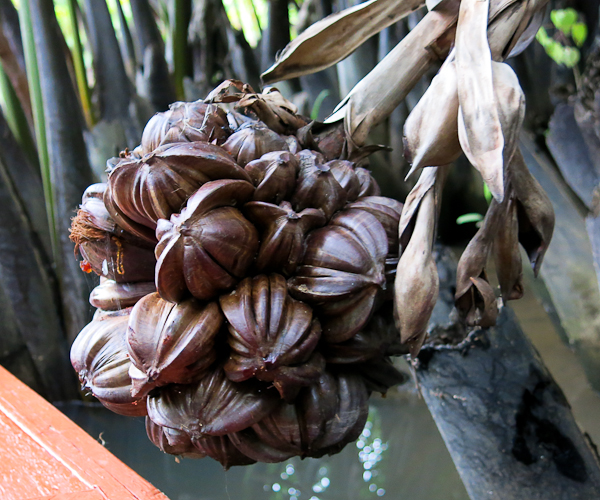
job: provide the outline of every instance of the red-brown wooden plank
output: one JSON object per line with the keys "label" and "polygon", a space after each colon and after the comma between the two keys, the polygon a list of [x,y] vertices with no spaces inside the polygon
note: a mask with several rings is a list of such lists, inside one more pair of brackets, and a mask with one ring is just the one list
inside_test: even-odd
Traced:
{"label": "red-brown wooden plank", "polygon": [[7,500],[41,499],[48,500],[69,500],[76,498],[86,500],[168,500],[166,496],[124,464],[63,414],[0,366],[0,448],[2,456],[0,463],[0,499]]}

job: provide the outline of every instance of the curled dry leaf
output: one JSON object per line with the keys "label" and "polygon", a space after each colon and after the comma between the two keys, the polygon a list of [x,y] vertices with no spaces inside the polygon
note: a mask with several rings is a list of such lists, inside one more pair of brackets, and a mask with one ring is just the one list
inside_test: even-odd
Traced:
{"label": "curled dry leaf", "polygon": [[500,202],[504,196],[504,181],[503,156],[504,140],[496,103],[492,70],[492,61],[487,32],[489,5],[489,0],[463,0],[460,5],[460,9],[456,34],[456,63],[459,106],[458,121],[458,129],[460,144],[471,164],[479,171],[493,196]]}
{"label": "curled dry leaf", "polygon": [[161,299],[156,292],[141,299],[132,309],[127,335],[128,350],[132,363],[129,373],[133,383],[132,392],[134,396],[145,395],[155,387],[163,386],[171,383],[182,384],[188,383],[203,374],[217,358],[214,348],[215,338],[223,322],[223,316],[216,302],[200,303],[193,299],[174,304]]}
{"label": "curled dry leaf", "polygon": [[400,249],[401,254],[403,248],[408,244],[412,227],[411,222],[414,222],[414,218],[423,198],[433,187],[439,175],[442,175],[441,169],[437,167],[427,167],[423,169],[417,182],[406,198],[402,211],[398,229],[398,233]]}
{"label": "curled dry leaf", "polygon": [[493,251],[495,266],[502,297],[504,301],[520,299],[524,294],[521,255],[519,246],[518,235],[517,202],[512,188],[509,184],[507,191],[507,198],[501,209],[502,211],[494,240]]}
{"label": "curled dry leaf", "polygon": [[519,226],[519,241],[526,251],[536,276],[539,272],[544,256],[552,237],[555,221],[555,215],[551,201],[536,179],[532,176],[527,167],[521,152],[517,147],[510,166],[513,186],[517,201],[517,214]]}
{"label": "curled dry leaf", "polygon": [[238,180],[219,180],[204,184],[189,200],[187,205],[180,214],[174,214],[169,221],[159,223],[157,234],[160,238],[156,250],[158,258],[156,269],[156,283],[159,294],[165,300],[172,302],[179,302],[189,293],[202,300],[209,300],[215,297],[221,292],[231,289],[245,274],[253,263],[259,244],[257,229],[233,205],[241,206],[253,196],[254,188],[249,182]]}
{"label": "curled dry leaf", "polygon": [[472,285],[466,294],[456,300],[456,306],[463,316],[467,325],[472,326],[479,326],[483,328],[487,328],[495,325],[498,313],[498,308],[495,293],[485,277],[470,277]]}
{"label": "curled dry leaf", "polygon": [[219,436],[240,431],[260,421],[272,411],[280,401],[276,391],[272,391],[253,381],[234,383],[227,378],[221,367],[215,369],[197,382],[186,385],[171,385],[148,397],[148,416],[156,424],[185,432],[194,440],[207,436]]}
{"label": "curled dry leaf", "polygon": [[372,36],[401,19],[424,4],[424,0],[403,0],[399,2],[391,0],[371,0],[331,15],[313,24],[286,46],[273,66],[261,75],[265,84],[313,73],[334,65],[352,53],[355,49]]}
{"label": "curled dry leaf", "polygon": [[261,230],[260,239],[260,246],[255,265],[260,272],[271,271],[280,272],[288,277],[294,273],[304,254],[306,234],[311,230],[325,225],[326,219],[322,210],[309,208],[297,213],[293,211],[289,202],[284,202],[279,206],[268,203],[258,202],[249,202],[244,207],[244,214]]}
{"label": "curled dry leaf", "polygon": [[439,71],[422,97],[406,119],[404,127],[404,156],[412,166],[407,178],[419,168],[430,166],[440,166],[449,164],[458,158],[462,152],[458,136],[458,124],[457,120],[459,103],[458,99],[456,66],[451,54]]}
{"label": "curled dry leaf", "polygon": [[307,248],[302,264],[289,282],[291,293],[298,298],[313,304],[318,304],[322,319],[323,334],[328,342],[341,342],[352,337],[365,325],[373,311],[376,296],[385,286],[384,264],[388,250],[385,230],[376,217],[363,210],[352,209],[342,211],[331,220],[328,226],[314,231],[307,237]]}
{"label": "curled dry leaf", "polygon": [[455,303],[460,316],[471,326],[479,326],[486,327],[494,325],[497,314],[497,306],[494,292],[488,281],[486,270],[487,261],[495,239],[500,222],[500,218],[507,203],[507,199],[501,204],[494,199],[491,203],[481,227],[469,243],[460,258],[457,269]]}
{"label": "curled dry leaf", "polygon": [[518,78],[514,71],[508,64],[504,63],[492,62],[492,69],[494,90],[496,98],[497,108],[504,141],[503,158],[504,170],[507,170],[517,147],[520,133],[525,114],[525,96],[520,86]]}
{"label": "curled dry leaf", "polygon": [[139,300],[147,295],[156,291],[155,282],[125,283],[118,283],[113,280],[106,279],[92,290],[89,300],[91,305],[97,308],[108,311],[113,311],[130,307],[136,304]]}
{"label": "curled dry leaf", "polygon": [[87,389],[104,405],[116,413],[128,416],[142,416],[146,414],[146,402],[144,398],[132,396],[131,391],[132,384],[128,373],[131,363],[127,354],[126,341],[126,332],[131,309],[126,309],[116,312],[105,312],[97,313],[94,318],[79,334],[72,345],[70,356],[73,367],[78,374],[83,387]]}
{"label": "curled dry leaf", "polygon": [[345,118],[345,133],[355,146],[364,145],[372,128],[386,118],[401,102],[424,74],[434,61],[445,57],[453,42],[453,31],[458,15],[459,0],[452,0],[442,4],[435,10],[428,13],[373,70],[358,83],[338,106],[332,115],[325,120],[326,123],[333,123]]}
{"label": "curled dry leaf", "polygon": [[[200,142],[169,144],[160,147],[139,160],[131,157],[123,158],[109,174],[108,188],[103,199],[112,217],[114,217],[111,207],[117,208],[115,221],[120,225],[123,217],[136,224],[145,226],[154,232],[158,219],[167,219],[174,213],[178,213],[187,200],[200,186],[214,179],[238,179],[250,181],[248,174],[238,165],[218,146]],[[129,230],[130,223],[125,222],[124,229]]]}
{"label": "curled dry leaf", "polygon": [[233,292],[220,298],[221,307],[228,322],[229,333],[228,342],[232,350],[229,358],[224,368],[227,375],[233,381],[240,382],[253,377],[266,382],[271,382],[285,400],[293,401],[301,387],[310,385],[318,379],[326,366],[322,356],[314,351],[321,335],[321,328],[311,309],[307,304],[292,299],[288,294],[285,278],[277,274],[261,275],[243,280]]}
{"label": "curled dry leaf", "polygon": [[221,84],[208,95],[204,102],[217,103],[225,103],[236,102],[236,109],[243,109],[246,114],[255,116],[274,132],[281,134],[295,134],[297,130],[307,125],[308,121],[297,114],[297,107],[283,96],[278,89],[271,87],[265,88],[262,93],[256,93],[249,85],[237,80],[227,80]]}
{"label": "curled dry leaf", "polygon": [[267,153],[278,151],[289,151],[296,154],[300,149],[298,141],[294,136],[283,136],[273,131],[260,122],[252,122],[241,125],[236,132],[230,136],[222,146],[223,149],[230,153],[237,163],[242,166],[246,166],[250,162],[258,159]]}
{"label": "curled dry leaf", "polygon": [[439,280],[436,263],[432,252],[437,218],[436,188],[432,186],[424,195],[419,205],[414,229],[407,246],[401,254],[396,273],[394,303],[394,312],[402,343],[408,344],[411,356],[414,360],[421,348],[427,334],[427,326],[437,300],[439,289]]}
{"label": "curled dry leaf", "polygon": [[193,102],[178,102],[171,104],[168,111],[155,114],[149,121],[145,127],[142,135],[140,152],[142,156],[152,152],[160,146],[165,144],[181,142],[194,142],[199,141],[211,143],[222,144],[230,134],[226,113],[220,108],[214,105],[206,104],[201,101]]}

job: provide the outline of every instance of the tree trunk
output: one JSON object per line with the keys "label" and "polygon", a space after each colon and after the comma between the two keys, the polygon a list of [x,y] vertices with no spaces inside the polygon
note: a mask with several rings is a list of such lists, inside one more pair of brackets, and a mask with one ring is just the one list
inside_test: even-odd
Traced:
{"label": "tree trunk", "polygon": [[475,330],[463,341],[449,345],[444,342],[461,339],[463,332],[461,326],[448,320],[452,296],[450,285],[454,280],[453,262],[443,253],[440,265],[441,296],[430,326],[430,340],[418,357],[416,373],[422,394],[438,427],[472,500],[588,500],[600,497],[600,467],[594,446],[578,427],[563,393],[551,376],[540,357],[519,326],[513,312],[507,307],[502,307],[496,327]]}

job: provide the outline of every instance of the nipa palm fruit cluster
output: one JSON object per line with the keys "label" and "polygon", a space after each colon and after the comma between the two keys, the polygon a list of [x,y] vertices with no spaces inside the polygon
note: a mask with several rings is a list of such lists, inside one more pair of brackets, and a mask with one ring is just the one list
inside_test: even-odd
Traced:
{"label": "nipa palm fruit cluster", "polygon": [[[186,456],[215,458],[225,466],[285,460],[292,456],[315,457],[336,452],[359,436],[367,418],[369,394],[374,390],[383,392],[404,378],[391,364],[389,354],[403,352],[398,332],[377,314],[379,308],[389,309],[398,254],[398,226],[403,204],[382,196],[369,171],[348,160],[340,160],[342,142],[332,134],[313,136],[310,125],[275,89],[259,95],[240,83],[228,81],[215,90],[206,102],[175,103],[168,112],[156,114],[146,126],[140,146],[108,161],[108,183],[89,186],[72,226],[72,238],[82,258],[82,268],[102,276],[89,301],[97,308],[93,321],[83,329],[72,346],[71,361],[84,386],[108,408],[123,415],[146,416],[148,437],[164,452]],[[236,101],[238,113],[216,104]]]}

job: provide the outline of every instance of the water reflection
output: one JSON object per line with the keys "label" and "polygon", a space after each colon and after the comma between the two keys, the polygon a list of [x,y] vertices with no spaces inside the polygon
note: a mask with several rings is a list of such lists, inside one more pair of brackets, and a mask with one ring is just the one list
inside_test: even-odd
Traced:
{"label": "water reflection", "polygon": [[225,473],[218,463],[209,459],[195,460],[182,459],[178,464],[174,457],[162,453],[151,444],[146,437],[142,419],[130,419],[113,414],[98,406],[87,406],[76,403],[61,406],[63,411],[97,439],[101,434],[107,448],[174,500],[320,500],[362,500],[377,498],[423,500],[467,500],[467,495],[444,445],[423,401],[407,388],[389,392],[387,398],[373,398],[367,423],[358,441],[347,446],[340,454],[319,459],[294,459],[278,464],[257,464],[246,467],[235,467]]}
{"label": "water reflection", "polygon": [[[177,463],[176,458],[162,453],[152,445],[146,437],[143,419],[131,419],[113,414],[100,406],[86,406],[76,403],[60,406],[62,410],[122,460],[174,500],[366,500],[382,497],[392,500],[468,500],[467,495],[435,425],[424,403],[408,385],[391,391],[386,398],[372,397],[368,422],[357,442],[349,445],[338,455],[318,459],[292,460],[279,464],[257,464],[246,467],[236,467],[225,473],[217,462],[207,459],[197,461],[184,459]],[[534,342],[573,406],[575,416],[596,442],[600,442],[600,399],[590,388],[578,360],[560,340],[544,309],[531,292],[513,305],[526,332]],[[534,285],[526,272],[526,289]]]}

